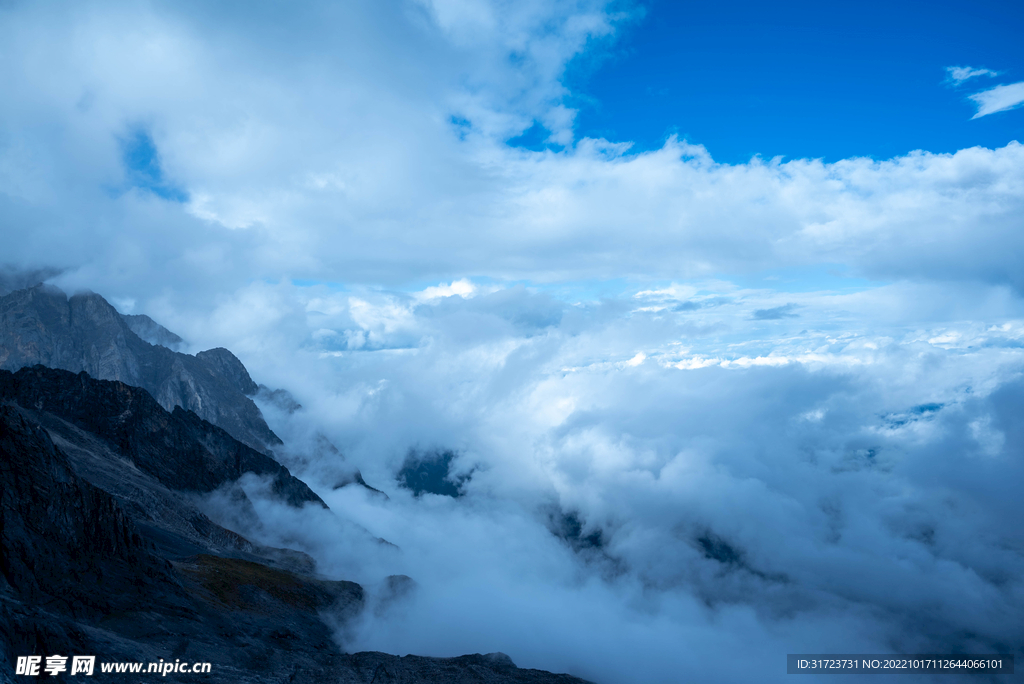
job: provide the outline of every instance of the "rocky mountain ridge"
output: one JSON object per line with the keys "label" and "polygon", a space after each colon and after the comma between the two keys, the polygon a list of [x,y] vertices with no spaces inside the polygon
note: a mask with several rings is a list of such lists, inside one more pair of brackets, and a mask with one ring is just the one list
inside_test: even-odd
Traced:
{"label": "rocky mountain ridge", "polygon": [[207,493],[237,480],[246,472],[271,478],[273,492],[293,507],[312,502],[326,508],[326,504],[305,484],[272,458],[234,439],[224,430],[177,406],[170,413],[162,408],[146,390],[118,382],[95,380],[83,371],[77,374],[38,365],[12,373],[0,370],[0,401],[27,407],[34,413],[48,415],[39,420],[61,435],[52,418],[57,418],[105,441],[139,470],[151,476],[167,488],[183,492]]}
{"label": "rocky mountain ridge", "polygon": [[228,350],[219,347],[191,356],[145,340],[134,331],[144,332],[150,339],[171,342],[181,339],[147,317],[124,317],[98,294],[80,293],[69,297],[59,289],[42,284],[0,296],[0,369],[13,371],[38,364],[77,373],[84,371],[94,378],[119,381],[146,389],[159,404],[169,411],[179,406],[224,429],[237,439],[262,452],[282,443],[269,427],[252,398],[258,390],[242,363]]}

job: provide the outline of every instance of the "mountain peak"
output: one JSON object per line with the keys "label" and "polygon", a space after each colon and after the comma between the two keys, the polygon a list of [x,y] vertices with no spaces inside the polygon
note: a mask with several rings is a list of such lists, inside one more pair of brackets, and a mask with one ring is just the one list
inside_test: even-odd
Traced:
{"label": "mountain peak", "polygon": [[258,385],[252,380],[243,364],[234,354],[225,348],[219,347],[197,353],[196,358],[204,362],[211,368],[216,369],[219,373],[232,382],[237,389],[243,394],[250,397],[256,395],[259,390]]}

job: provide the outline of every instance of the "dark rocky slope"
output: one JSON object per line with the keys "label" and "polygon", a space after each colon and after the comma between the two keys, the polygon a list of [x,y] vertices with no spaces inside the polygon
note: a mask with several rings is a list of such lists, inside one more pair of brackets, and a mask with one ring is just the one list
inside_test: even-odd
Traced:
{"label": "dark rocky slope", "polygon": [[0,298],[0,369],[13,370],[38,364],[78,372],[84,371],[94,378],[119,381],[145,389],[167,410],[179,406],[224,429],[237,439],[260,451],[280,443],[251,398],[259,390],[239,360],[226,349],[213,349],[191,356],[145,341],[132,329],[147,333],[151,340],[161,339],[172,343],[179,338],[146,317],[123,317],[102,297],[93,293],[77,294],[69,298],[61,290],[45,285],[12,292]]}
{"label": "dark rocky slope", "polygon": [[79,478],[63,453],[56,448],[44,428],[22,414],[17,406],[0,405],[0,482],[0,536],[3,552],[0,562],[0,586],[16,593],[20,598],[71,616],[104,615],[143,599],[143,588],[168,581],[167,568],[150,555],[133,521],[111,495]]}
{"label": "dark rocky slope", "polygon": [[156,403],[147,391],[118,382],[95,380],[83,372],[76,375],[67,371],[36,366],[13,373],[0,370],[0,401],[10,401],[56,417],[105,440],[140,470],[154,477],[165,486],[180,491],[210,492],[250,472],[273,478],[273,491],[293,506],[312,501],[326,507],[320,498],[273,459],[232,438],[226,431],[177,406],[169,413]]}
{"label": "dark rocky slope", "polygon": [[343,617],[360,609],[363,590],[354,583],[325,581],[243,558],[197,554],[173,562],[160,553],[133,516],[133,508],[81,478],[45,430],[17,405],[0,405],[0,438],[2,509],[0,573],[0,669],[9,674],[18,655],[98,655],[100,660],[153,662],[176,658],[217,663],[209,682],[325,681],[331,677],[340,656],[329,628],[317,615],[327,609]]}
{"label": "dark rocky slope", "polygon": [[375,653],[344,654],[332,631],[359,613],[364,603],[360,585],[317,577],[311,559],[298,552],[260,547],[213,522],[197,509],[189,493],[229,486],[242,472],[256,472],[273,479],[279,494],[294,505],[324,505],[314,493],[270,458],[234,440],[229,434],[179,407],[168,413],[140,388],[39,366],[0,375],[0,682],[8,678],[19,655],[96,655],[100,661],[207,661],[213,664],[211,675],[167,675],[165,681],[262,682],[388,682],[579,683],[579,679],[532,670],[522,670],[500,655],[440,659]]}

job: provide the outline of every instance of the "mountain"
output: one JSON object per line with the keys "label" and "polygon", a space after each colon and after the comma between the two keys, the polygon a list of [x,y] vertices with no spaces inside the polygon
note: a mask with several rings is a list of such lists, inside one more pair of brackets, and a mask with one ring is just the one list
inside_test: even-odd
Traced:
{"label": "mountain", "polygon": [[[3,398],[0,408],[0,535],[4,554],[0,566],[0,672],[13,673],[16,658],[23,655],[94,654],[104,661],[204,660],[215,664],[209,682],[286,681],[316,682],[328,677],[340,655],[327,625],[317,615],[322,610],[349,617],[361,608],[364,593],[357,583],[324,581],[308,573],[313,563],[299,553],[262,549],[211,522],[182,494],[135,465],[147,451],[136,429],[158,422],[178,448],[171,460],[197,474],[202,487],[216,479],[217,457],[203,451],[190,430],[179,434],[171,415],[154,403],[134,402],[145,391],[40,367],[2,376]],[[118,417],[137,423],[120,429]],[[98,407],[94,416],[81,409],[90,405]]]}
{"label": "mountain", "polygon": [[189,355],[149,342],[158,340],[178,345],[181,339],[147,317],[124,317],[101,297],[93,293],[76,294],[70,297],[58,289],[44,284],[12,292],[0,298],[0,369],[12,371],[37,364],[77,372],[84,371],[94,378],[119,381],[146,389],[167,411],[179,406],[220,427],[252,448],[263,452],[282,443],[266,423],[259,409],[251,398],[259,390],[242,364],[229,350],[218,348]]}
{"label": "mountain", "polygon": [[[262,547],[214,523],[195,506],[195,494],[229,486],[244,472],[271,478],[275,493],[293,506],[324,506],[317,496],[272,459],[232,438],[228,433],[179,406],[168,412],[141,388],[37,365],[14,373],[0,370],[0,681],[7,681],[19,655],[97,655],[97,662],[210,662],[213,670],[200,680],[215,682],[376,683],[479,682],[483,684],[582,684],[578,678],[517,668],[508,657],[498,654],[437,658],[342,652],[333,635],[363,610],[366,598],[359,584],[318,577],[312,559],[295,551]],[[162,681],[196,681],[196,674],[169,674]],[[410,586],[409,578],[388,578],[388,584]],[[238,489],[240,506],[247,501]]]}
{"label": "mountain", "polygon": [[[289,416],[303,407],[285,390],[256,385],[239,359],[226,349],[216,348],[191,355],[174,351],[185,345],[182,339],[146,315],[120,315],[104,298],[91,292],[69,297],[57,288],[41,284],[0,296],[0,369],[12,371],[38,364],[77,372],[84,371],[94,378],[116,380],[146,389],[167,411],[181,406],[222,429],[252,448],[272,456],[282,441],[273,433],[253,399],[271,404]],[[316,459],[327,459],[337,472],[335,488],[355,484],[379,494],[323,435],[317,435],[308,453],[289,453],[291,462],[300,466]],[[31,280],[32,273],[8,277],[8,281]]]}

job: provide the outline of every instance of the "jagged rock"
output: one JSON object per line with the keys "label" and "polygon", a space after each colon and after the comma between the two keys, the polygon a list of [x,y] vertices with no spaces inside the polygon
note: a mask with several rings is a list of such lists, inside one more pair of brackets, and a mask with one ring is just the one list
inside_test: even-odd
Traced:
{"label": "jagged rock", "polygon": [[261,383],[258,387],[257,398],[272,405],[286,414],[291,415],[304,408],[294,397],[291,393],[283,389],[271,389]]}
{"label": "jagged rock", "polygon": [[84,371],[78,374],[37,365],[14,373],[0,370],[0,399],[54,415],[106,440],[137,467],[171,489],[182,491],[210,492],[249,473],[271,476],[273,492],[295,507],[310,501],[326,508],[322,500],[284,467],[271,458],[235,440],[226,431],[179,407],[168,413],[145,390],[117,382],[92,379]]}
{"label": "jagged rock", "polygon": [[22,599],[41,603],[72,616],[101,615],[122,609],[143,598],[143,585],[169,582],[166,569],[147,553],[138,529],[112,496],[76,476],[64,454],[57,450],[45,430],[11,406],[0,406],[0,512],[0,539],[3,551],[0,572],[6,585]]}
{"label": "jagged rock", "polygon": [[193,356],[149,343],[133,331],[140,319],[133,317],[127,320],[99,295],[92,293],[77,294],[69,298],[60,290],[45,284],[0,296],[0,369],[13,370],[38,364],[78,372],[85,371],[95,378],[118,381],[145,389],[167,410],[179,406],[224,429],[237,439],[260,451],[282,443],[266,423],[260,411],[250,397],[258,391],[241,362],[225,349],[215,349]]}
{"label": "jagged rock", "polygon": [[222,348],[215,348],[197,353],[196,358],[205,363],[233,384],[235,388],[245,396],[250,397],[257,394],[259,388],[249,375],[243,364],[229,350]]}

